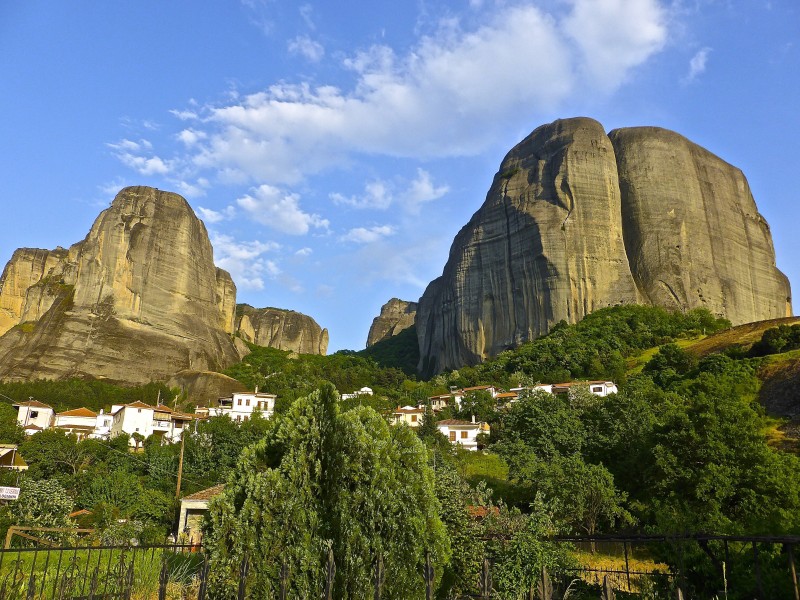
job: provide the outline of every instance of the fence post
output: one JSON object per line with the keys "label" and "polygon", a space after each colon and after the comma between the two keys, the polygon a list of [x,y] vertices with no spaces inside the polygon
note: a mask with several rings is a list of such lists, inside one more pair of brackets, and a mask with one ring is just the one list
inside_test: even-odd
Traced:
{"label": "fence post", "polygon": [[787,544],[787,549],[789,565],[791,575],[792,579],[795,600],[800,600],[800,590],[798,587],[798,581],[794,556],[793,550],[794,544]]}
{"label": "fence post", "polygon": [[374,586],[374,600],[380,600],[382,594],[382,590],[385,580],[384,562],[381,554],[378,554],[375,561]]}
{"label": "fence post", "polygon": [[280,582],[280,589],[279,594],[280,600],[287,600],[288,594],[288,585],[289,571],[287,563],[283,560],[281,565],[280,574],[279,572]]}
{"label": "fence post", "polygon": [[159,575],[159,579],[158,600],[166,600],[167,585],[169,577],[169,571],[168,564],[166,556],[166,551],[162,549],[162,567]]}
{"label": "fence post", "polygon": [[627,541],[623,541],[624,554],[625,562],[625,567],[627,583],[627,591],[631,593],[631,585],[629,564],[628,545]]}
{"label": "fence post", "polygon": [[763,592],[763,588],[761,574],[761,568],[759,560],[759,553],[757,544],[754,540],[752,544],[754,556],[754,567],[756,583],[756,598],[759,600],[763,600],[764,597]]}
{"label": "fence post", "polygon": [[604,575],[603,582],[601,597],[601,600],[615,600],[615,593],[607,575]]}
{"label": "fence post", "polygon": [[433,592],[434,570],[431,563],[430,551],[426,551],[425,556],[424,576],[426,585],[426,600],[433,600]]}
{"label": "fence post", "polygon": [[240,571],[240,578],[237,596],[238,600],[245,600],[246,596],[246,581],[249,571],[249,555],[245,553],[241,564]]}
{"label": "fence post", "polygon": [[482,598],[486,599],[490,598],[492,590],[492,583],[490,563],[488,559],[484,558],[481,575],[481,590]]}
{"label": "fence post", "polygon": [[325,600],[332,600],[333,596],[333,591],[336,568],[332,547],[332,543],[328,549],[325,592]]}
{"label": "fence post", "polygon": [[205,553],[203,565],[200,572],[200,584],[198,592],[198,600],[205,600],[207,589],[207,584],[208,576],[210,568],[210,562],[209,555]]}

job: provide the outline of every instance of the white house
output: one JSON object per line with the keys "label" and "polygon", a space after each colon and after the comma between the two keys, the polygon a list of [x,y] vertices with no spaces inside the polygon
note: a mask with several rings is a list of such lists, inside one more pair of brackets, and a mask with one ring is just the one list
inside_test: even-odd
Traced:
{"label": "white house", "polygon": [[95,430],[92,437],[98,439],[109,439],[113,422],[113,415],[109,413],[105,413],[102,408],[100,412],[97,416]]}
{"label": "white house", "polygon": [[[212,403],[207,410],[208,416],[219,416],[226,415],[235,422],[242,422],[251,419],[254,412],[259,411],[264,418],[270,418],[274,413],[277,396],[273,394],[256,392],[252,393],[234,393],[229,397],[220,398]],[[206,411],[195,411],[199,415]]]}
{"label": "white house", "polygon": [[458,408],[460,409],[462,399],[467,395],[474,392],[486,392],[490,394],[492,398],[495,398],[498,392],[497,388],[491,385],[482,385],[478,386],[467,387],[459,390],[455,390],[452,392],[452,396]]}
{"label": "white house", "polygon": [[415,428],[419,427],[425,412],[424,408],[409,406],[405,406],[399,407],[393,412],[393,424],[399,424],[404,423],[410,427]]}
{"label": "white house", "polygon": [[[431,407],[434,412],[438,412],[442,410],[448,406],[453,400],[453,396],[450,394],[442,394],[444,395],[433,396],[428,399]],[[419,405],[420,408],[424,408],[424,405]]]}
{"label": "white house", "polygon": [[611,381],[580,381],[576,382],[552,384],[552,394],[567,393],[573,388],[582,388],[586,389],[593,394],[602,397],[618,393],[618,389],[615,383]]}
{"label": "white house", "polygon": [[363,396],[373,396],[374,393],[372,389],[368,387],[363,387],[360,389],[352,393],[345,394],[341,394],[340,399],[343,400],[348,400],[357,398]]}
{"label": "white house", "polygon": [[[151,406],[138,401],[124,405],[113,405],[112,410],[112,421],[110,433],[110,438],[125,433],[131,436],[135,433],[139,433],[146,439],[152,435],[158,435],[170,442],[179,441],[188,423],[193,420],[195,416],[175,411],[163,405]],[[137,446],[136,442],[132,436],[130,446]]]}
{"label": "white house", "polygon": [[25,435],[30,435],[51,427],[54,419],[55,412],[53,408],[43,403],[37,401],[32,399],[28,401],[14,404],[13,406],[17,411],[17,422],[25,431]]}
{"label": "white house", "polygon": [[472,421],[467,421],[455,419],[448,419],[437,422],[437,427],[441,433],[447,437],[452,444],[462,446],[468,450],[474,451],[478,449],[477,436],[481,433],[490,433],[490,426],[484,422],[475,422],[474,417]]}
{"label": "white house", "polygon": [[74,409],[55,414],[53,426],[55,429],[59,429],[77,436],[79,440],[94,436],[96,430],[98,415],[89,409],[83,408]]}

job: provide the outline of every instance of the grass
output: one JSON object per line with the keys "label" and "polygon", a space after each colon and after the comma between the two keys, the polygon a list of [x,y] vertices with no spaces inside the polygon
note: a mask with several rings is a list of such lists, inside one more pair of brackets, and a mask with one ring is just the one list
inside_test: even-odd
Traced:
{"label": "grass", "polygon": [[[633,375],[640,373],[644,367],[658,352],[660,347],[656,346],[644,351],[637,355],[627,359],[627,375]],[[674,342],[677,346],[683,349],[689,349],[699,342],[707,338],[702,335],[688,339],[679,339]]]}

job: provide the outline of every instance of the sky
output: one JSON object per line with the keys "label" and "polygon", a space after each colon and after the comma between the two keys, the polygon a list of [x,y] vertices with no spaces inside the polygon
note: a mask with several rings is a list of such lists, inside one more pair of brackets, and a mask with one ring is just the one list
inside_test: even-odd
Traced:
{"label": "sky", "polygon": [[310,315],[330,333],[329,351],[363,348],[371,321],[391,297],[417,301],[428,283],[442,273],[454,235],[479,208],[505,153],[535,128],[558,118],[589,115],[607,128],[648,125],[672,128],[745,172],[760,210],[771,226],[779,268],[800,287],[800,188],[791,182],[800,174],[800,4],[795,0],[504,0],[293,2],[287,0],[143,1],[129,2],[0,0],[0,263],[5,264],[17,247],[64,248],[84,238],[96,217],[125,185],[149,185],[184,195],[209,230],[217,265],[228,270],[237,284],[237,302],[296,310]]}

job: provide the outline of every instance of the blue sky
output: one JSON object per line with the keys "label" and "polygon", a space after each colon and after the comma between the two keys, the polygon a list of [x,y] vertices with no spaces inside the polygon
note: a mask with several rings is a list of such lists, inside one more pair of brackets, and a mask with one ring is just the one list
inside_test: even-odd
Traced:
{"label": "blue sky", "polygon": [[800,192],[793,180],[800,172],[800,7],[796,0],[535,0],[290,2],[283,0],[118,2],[3,0],[0,4],[0,176],[4,210],[0,225],[0,260],[4,265],[16,247],[65,247],[83,238],[97,215],[123,186],[144,183],[185,196],[210,230],[216,263],[232,273],[240,302],[294,309],[310,315],[330,331],[330,350],[363,348],[370,322],[388,298],[418,299],[428,282],[441,274],[453,236],[479,207],[504,154],[535,127],[558,117],[594,116],[607,128],[652,124],[676,130],[745,171],[760,210],[771,225],[779,267],[800,286]]}

